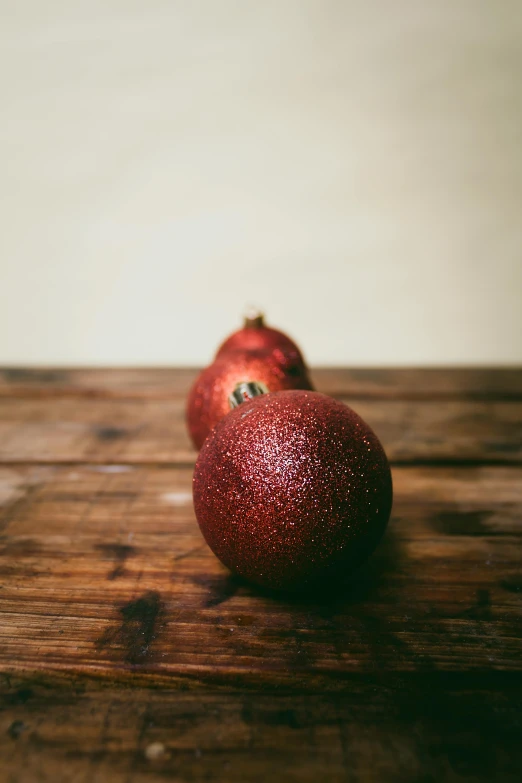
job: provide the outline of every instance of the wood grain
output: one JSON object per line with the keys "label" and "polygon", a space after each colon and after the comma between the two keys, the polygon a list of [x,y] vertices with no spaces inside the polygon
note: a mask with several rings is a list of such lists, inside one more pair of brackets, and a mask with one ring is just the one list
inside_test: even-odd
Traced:
{"label": "wood grain", "polygon": [[[0,463],[23,462],[50,463],[58,462],[192,464],[196,457],[187,435],[184,418],[185,402],[181,396],[166,400],[93,399],[64,397],[40,398],[0,397]],[[392,463],[438,462],[499,463],[520,463],[522,459],[522,402],[444,400],[435,402],[427,400],[417,401],[342,398],[372,426],[382,441]]]}
{"label": "wood grain", "polygon": [[519,468],[444,469],[398,468],[394,471],[395,503],[389,534],[357,581],[339,594],[303,600],[283,598],[263,593],[229,576],[205,545],[194,519],[191,501],[191,471],[187,469],[93,467],[4,470],[3,491],[12,494],[1,516],[0,591],[3,631],[0,665],[4,671],[88,671],[128,679],[137,669],[152,678],[181,677],[207,682],[299,685],[300,691],[336,690],[349,672],[505,669],[522,671],[521,613],[522,473]]}
{"label": "wood grain", "polygon": [[217,781],[228,783],[343,781],[409,783],[522,780],[522,464],[522,370],[324,370],[313,373],[317,386],[347,401],[374,426],[392,459],[395,497],[391,526],[377,552],[352,582],[332,593],[292,599],[258,590],[229,575],[204,544],[195,521],[191,501],[192,450],[186,436],[183,418],[184,397],[195,370],[31,370],[12,368],[0,374],[0,783],[66,782]]}
{"label": "wood grain", "polygon": [[0,748],[3,780],[13,783],[31,783],[35,781],[110,781],[114,783],[142,783],[153,780],[194,781],[313,783],[319,780],[342,783],[346,781],[408,783],[423,781],[497,781],[519,783],[521,777],[520,720],[522,693],[520,676],[504,672],[481,674],[424,673],[367,677],[350,675],[342,692],[306,694],[281,690],[220,689],[182,690],[167,686],[160,689],[116,688],[85,679],[5,678],[0,684]]}
{"label": "wood grain", "polygon": [[[522,400],[522,373],[519,368],[472,368],[466,369],[422,368],[313,368],[311,374],[314,385],[319,391],[336,396],[350,396],[360,398],[416,400],[420,399],[497,400]],[[122,368],[118,369],[5,367],[0,369],[0,396],[62,396],[129,399],[170,399],[174,396],[185,396],[200,370],[196,368]]]}

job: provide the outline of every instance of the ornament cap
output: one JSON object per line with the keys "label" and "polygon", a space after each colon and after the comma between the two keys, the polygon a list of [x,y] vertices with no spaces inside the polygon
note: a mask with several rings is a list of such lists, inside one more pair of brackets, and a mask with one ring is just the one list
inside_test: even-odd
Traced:
{"label": "ornament cap", "polygon": [[261,382],[255,381],[238,383],[229,397],[229,403],[231,408],[236,408],[242,403],[255,397],[268,393],[268,389],[266,385]]}
{"label": "ornament cap", "polygon": [[264,313],[258,309],[254,307],[250,307],[245,311],[244,318],[244,328],[260,329],[264,327]]}

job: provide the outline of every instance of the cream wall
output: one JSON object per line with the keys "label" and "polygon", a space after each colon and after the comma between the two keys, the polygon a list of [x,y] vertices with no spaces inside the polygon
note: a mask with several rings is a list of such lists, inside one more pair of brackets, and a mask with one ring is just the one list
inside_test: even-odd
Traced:
{"label": "cream wall", "polygon": [[522,357],[522,0],[363,1],[291,0],[121,0],[0,0],[1,161],[0,304],[0,363],[194,364],[207,361],[220,338],[235,327],[246,303],[263,305],[272,321],[297,337],[311,363],[357,364],[521,363]]}

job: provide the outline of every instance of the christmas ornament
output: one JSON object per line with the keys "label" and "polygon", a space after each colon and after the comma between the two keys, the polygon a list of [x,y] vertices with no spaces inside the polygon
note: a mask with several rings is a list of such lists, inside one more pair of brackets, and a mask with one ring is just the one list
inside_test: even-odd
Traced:
{"label": "christmas ornament", "polygon": [[260,311],[252,309],[245,316],[243,328],[235,332],[224,341],[216,353],[216,359],[237,351],[264,351],[269,353],[274,352],[275,357],[281,361],[287,360],[290,373],[294,367],[297,375],[307,371],[304,360],[297,345],[286,335],[280,331],[266,326],[264,322],[264,316]]}
{"label": "christmas ornament", "polygon": [[194,505],[198,522],[206,541],[217,556],[229,569],[258,584],[278,589],[297,590],[323,584],[352,572],[370,555],[384,533],[392,506],[392,486],[390,470],[383,448],[371,429],[355,412],[339,401],[313,391],[284,391],[256,396],[260,390],[246,385],[237,389],[235,402],[245,399],[217,424],[203,445],[196,464],[193,482]]}
{"label": "christmas ornament", "polygon": [[199,374],[190,392],[187,403],[186,418],[189,433],[196,449],[201,448],[206,437],[219,420],[230,411],[229,396],[241,381],[258,381],[272,391],[288,389],[310,389],[311,385],[304,364],[297,364],[292,360],[274,351],[255,350],[241,351],[237,350],[223,355]]}

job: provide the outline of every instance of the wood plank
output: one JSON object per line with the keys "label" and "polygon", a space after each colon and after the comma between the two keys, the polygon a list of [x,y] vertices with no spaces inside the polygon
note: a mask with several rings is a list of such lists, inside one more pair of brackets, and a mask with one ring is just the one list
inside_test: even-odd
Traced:
{"label": "wood plank", "polygon": [[[18,783],[37,780],[138,781],[156,779],[228,781],[315,781],[520,780],[522,775],[522,696],[520,618],[522,607],[522,469],[513,464],[520,460],[520,371],[427,372],[323,370],[322,388],[344,398],[375,426],[394,462],[452,462],[460,467],[394,467],[395,505],[389,532],[376,554],[344,593],[304,600],[273,596],[230,577],[206,547],[194,522],[190,491],[192,453],[183,426],[183,396],[194,372],[122,370],[41,375],[48,371],[12,372],[0,380],[0,601],[0,767],[0,780]],[[512,467],[468,467],[466,462],[513,463]]]}
{"label": "wood plank", "polygon": [[3,780],[15,783],[42,781],[110,781],[114,783],[144,783],[151,780],[200,781],[235,783],[291,783],[322,780],[339,783],[347,781],[409,783],[416,781],[498,781],[518,783],[522,776],[522,753],[520,741],[520,719],[522,711],[522,684],[520,676],[502,672],[473,674],[431,673],[409,673],[385,678],[349,676],[341,693],[300,694],[295,692],[209,689],[182,690],[169,687],[160,689],[102,687],[87,679],[0,678],[0,749]]}
{"label": "wood plank", "polygon": [[[348,396],[359,399],[397,399],[522,400],[522,368],[380,368],[313,368],[312,378],[317,390],[336,396]],[[102,398],[149,399],[170,399],[176,396],[185,396],[199,371],[195,368],[121,368],[117,369],[0,367],[0,396],[66,396]]]}
{"label": "wood plank", "polygon": [[200,369],[196,368],[109,368],[45,368],[5,367],[0,369],[0,396],[33,397],[42,397],[60,396],[111,399],[170,399],[177,396],[186,396]]}
{"label": "wood plank", "polygon": [[[35,462],[45,463],[66,462],[185,464],[195,462],[196,455],[189,441],[184,422],[184,399],[180,397],[164,400],[95,399],[62,397],[10,398],[0,398],[0,463]],[[374,429],[382,441],[390,460],[394,463],[430,462],[471,463],[520,463],[522,459],[522,402],[474,401],[413,401],[356,399],[344,398]]]}
{"label": "wood plank", "polygon": [[464,468],[396,468],[393,521],[383,543],[352,585],[337,594],[304,600],[273,596],[232,578],[207,549],[197,527],[191,506],[191,469],[95,466],[2,468],[0,478],[3,506],[0,522],[0,670],[7,672],[72,672],[136,683],[138,675],[150,684],[197,683],[270,688],[283,687],[310,694],[343,691],[347,677],[390,673],[522,671],[520,620],[522,605],[522,469],[514,467]]}
{"label": "wood plank", "polygon": [[345,396],[358,398],[412,400],[454,399],[459,400],[522,400],[522,367],[500,368],[323,368],[312,369],[312,379],[317,389],[333,396]]}

